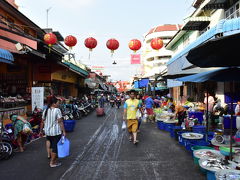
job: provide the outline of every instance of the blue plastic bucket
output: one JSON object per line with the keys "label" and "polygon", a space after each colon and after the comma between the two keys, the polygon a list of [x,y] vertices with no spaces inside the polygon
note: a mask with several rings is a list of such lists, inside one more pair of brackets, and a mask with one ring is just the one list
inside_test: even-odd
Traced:
{"label": "blue plastic bucket", "polygon": [[[230,129],[231,116],[229,115],[225,115],[224,118],[223,122],[224,126],[224,129]],[[236,116],[233,116],[233,121],[232,126],[234,130],[236,127]]]}
{"label": "blue plastic bucket", "polygon": [[64,123],[64,127],[66,132],[73,132],[74,131],[75,123],[76,125],[76,120],[64,120],[63,123]]}
{"label": "blue plastic bucket", "polygon": [[207,180],[216,180],[215,172],[209,171],[207,169]]}

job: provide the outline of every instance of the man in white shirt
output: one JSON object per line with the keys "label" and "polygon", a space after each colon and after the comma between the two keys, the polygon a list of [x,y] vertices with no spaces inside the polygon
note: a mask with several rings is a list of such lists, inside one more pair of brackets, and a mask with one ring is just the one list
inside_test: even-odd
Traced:
{"label": "man in white shirt", "polygon": [[[205,114],[208,115],[208,121],[212,123],[213,126],[214,123],[212,121],[212,116],[214,103],[215,101],[213,97],[213,95],[212,97],[209,93],[205,92],[204,94],[205,96],[204,100],[205,110]],[[208,114],[206,114],[206,112],[208,109]],[[208,103],[208,108],[207,105],[207,101]],[[208,97],[208,102],[207,100]]]}
{"label": "man in white shirt", "polygon": [[236,115],[240,116],[240,99],[237,103],[237,105],[235,109],[235,115]]}

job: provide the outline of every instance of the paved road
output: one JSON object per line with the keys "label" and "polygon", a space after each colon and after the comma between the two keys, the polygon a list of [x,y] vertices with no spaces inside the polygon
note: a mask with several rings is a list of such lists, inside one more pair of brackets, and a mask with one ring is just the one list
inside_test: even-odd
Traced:
{"label": "paved road", "polygon": [[69,180],[90,180],[95,179],[108,180],[129,179],[133,180],[137,179],[150,180],[165,180],[169,179],[180,180],[205,179],[198,168],[194,164],[191,155],[181,146],[169,136],[169,133],[159,131],[154,124],[143,124],[141,128],[141,132],[139,137],[140,143],[136,146],[129,142],[126,131],[121,131],[121,123],[122,111],[114,108],[106,107],[107,115],[103,117],[98,117],[93,113],[87,117],[78,121],[74,132],[67,134],[72,144],[70,157],[61,160],[63,164],[62,166],[54,169],[49,167],[44,146],[44,139],[36,141],[27,146],[27,150],[23,153],[18,153],[10,160],[0,162],[0,179],[21,179],[49,179],[53,180],[58,179]]}

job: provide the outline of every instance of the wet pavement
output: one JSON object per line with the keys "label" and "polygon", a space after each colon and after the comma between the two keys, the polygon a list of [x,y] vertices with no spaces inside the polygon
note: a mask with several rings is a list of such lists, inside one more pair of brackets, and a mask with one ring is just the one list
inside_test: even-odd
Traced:
{"label": "wet pavement", "polygon": [[205,179],[205,177],[194,163],[190,153],[188,152],[173,139],[169,135],[169,133],[157,130],[156,124],[142,123],[141,130],[139,137],[140,143],[136,146],[129,142],[127,132],[121,129],[123,111],[120,109],[106,107],[106,116],[97,118],[94,112],[89,116],[78,121],[77,122],[74,132],[68,134],[71,144],[71,155],[67,158],[61,160],[63,166],[56,168],[49,168],[44,147],[44,139],[37,140],[27,146],[27,150],[23,153],[17,153],[9,161],[0,161],[0,179],[39,179],[86,180],[98,179],[105,180],[118,180],[130,179],[157,180],[176,179],[178,180]]}

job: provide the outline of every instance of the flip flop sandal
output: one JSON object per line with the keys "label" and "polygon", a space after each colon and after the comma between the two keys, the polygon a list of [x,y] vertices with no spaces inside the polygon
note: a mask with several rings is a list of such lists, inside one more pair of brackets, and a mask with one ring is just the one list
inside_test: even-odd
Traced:
{"label": "flip flop sandal", "polygon": [[50,167],[53,168],[61,166],[61,163],[58,163],[54,164],[50,164]]}
{"label": "flip flop sandal", "polygon": [[132,143],[135,145],[137,145],[139,142],[139,140],[137,140]]}

